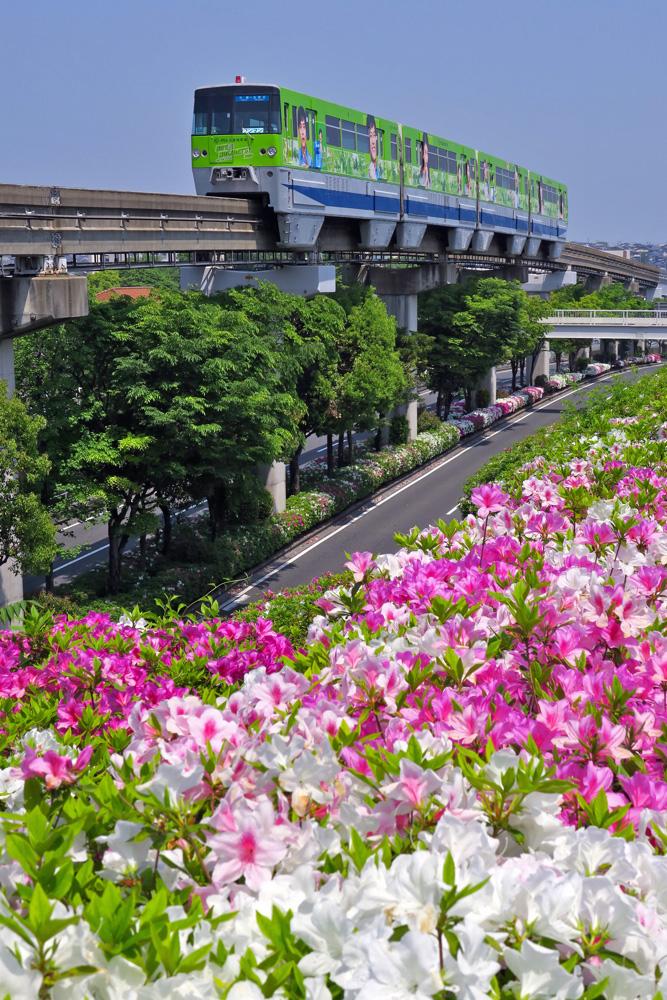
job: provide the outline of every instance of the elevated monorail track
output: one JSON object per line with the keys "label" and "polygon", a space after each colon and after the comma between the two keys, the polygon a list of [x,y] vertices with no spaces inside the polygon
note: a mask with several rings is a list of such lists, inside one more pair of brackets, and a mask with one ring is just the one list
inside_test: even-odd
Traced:
{"label": "elevated monorail track", "polygon": [[[358,223],[353,220],[327,220],[315,251],[287,251],[279,245],[276,220],[260,199],[241,197],[217,197],[5,184],[0,186],[0,258],[67,257],[71,268],[84,271],[112,267],[176,266],[186,263],[208,263],[237,267],[323,263],[392,266],[449,263],[472,270],[485,270],[510,266],[536,272],[574,270],[585,277],[603,275],[617,281],[635,281],[640,290],[658,285],[660,273],[658,268],[580,244],[566,242],[559,258],[514,256],[505,253],[502,235],[495,238],[487,253],[450,251],[446,248],[444,228],[429,227],[419,250],[403,250],[390,246],[385,250],[365,250],[359,247]],[[3,274],[13,273],[11,261],[5,261]]]}

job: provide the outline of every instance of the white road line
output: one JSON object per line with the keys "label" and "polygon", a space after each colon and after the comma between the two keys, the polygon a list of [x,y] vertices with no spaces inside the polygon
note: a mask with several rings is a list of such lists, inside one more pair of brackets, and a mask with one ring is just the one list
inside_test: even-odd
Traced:
{"label": "white road line", "polygon": [[77,521],[69,525],[65,526],[59,530],[64,531],[70,530],[81,524],[83,522]]}
{"label": "white road line", "polygon": [[[309,546],[292,556],[288,561],[273,569],[245,588],[237,595],[221,606],[221,610],[230,610],[247,594],[276,575],[284,569],[297,562],[325,542],[330,540],[365,516],[442,469],[443,467],[460,458],[465,454],[519,421],[530,414],[526,413],[519,418],[510,417],[502,427],[472,444],[466,446],[416,478],[398,488],[394,492],[383,497],[349,521],[339,526]],[[558,401],[578,392],[586,386],[578,385],[578,387],[558,396]],[[541,410],[552,402],[550,397],[538,406],[533,406],[530,412]],[[612,377],[611,373],[595,380],[595,385]]]}
{"label": "white road line", "polygon": [[316,453],[320,453],[325,451],[327,450],[327,446],[326,445],[316,449]]}
{"label": "white road line", "polygon": [[459,504],[457,503],[456,505],[446,512],[446,516],[448,516],[452,514],[459,508]]}
{"label": "white road line", "polygon": [[65,563],[61,564],[54,568],[54,575],[58,575],[60,571],[69,567],[85,559],[89,558],[102,552],[109,548],[109,543],[105,543],[97,548],[81,555]]}

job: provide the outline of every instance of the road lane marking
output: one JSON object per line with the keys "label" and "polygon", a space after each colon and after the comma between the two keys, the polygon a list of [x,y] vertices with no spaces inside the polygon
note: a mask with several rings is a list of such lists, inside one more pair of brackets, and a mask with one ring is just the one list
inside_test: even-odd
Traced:
{"label": "road lane marking", "polygon": [[54,567],[54,575],[57,576],[60,572],[62,570],[92,556],[99,554],[110,547],[108,542],[99,546],[99,547],[81,555],[67,562]]}

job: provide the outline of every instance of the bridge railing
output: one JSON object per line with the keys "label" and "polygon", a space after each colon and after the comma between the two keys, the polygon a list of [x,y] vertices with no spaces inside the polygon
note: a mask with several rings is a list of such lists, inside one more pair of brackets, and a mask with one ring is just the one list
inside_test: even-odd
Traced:
{"label": "bridge railing", "polygon": [[552,313],[554,318],[575,318],[580,319],[587,318],[594,319],[598,318],[604,320],[611,318],[628,319],[636,319],[667,318],[667,307],[655,309],[647,310],[634,309],[630,310],[602,310],[598,309],[590,310],[564,309],[556,310]]}

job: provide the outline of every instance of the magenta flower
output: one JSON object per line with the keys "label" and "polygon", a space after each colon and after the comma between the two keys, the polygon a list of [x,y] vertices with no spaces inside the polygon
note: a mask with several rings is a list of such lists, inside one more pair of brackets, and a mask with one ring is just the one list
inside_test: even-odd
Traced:
{"label": "magenta flower", "polygon": [[504,509],[509,504],[509,497],[495,485],[486,484],[472,489],[471,500],[478,509],[478,517],[485,518]]}
{"label": "magenta flower", "polygon": [[82,750],[74,761],[69,756],[60,754],[52,750],[48,750],[41,754],[36,753],[34,749],[28,748],[20,766],[20,772],[24,779],[36,777],[44,781],[46,788],[50,790],[56,789],[63,785],[73,784],[88,764],[93,754],[93,746],[89,745]]}

